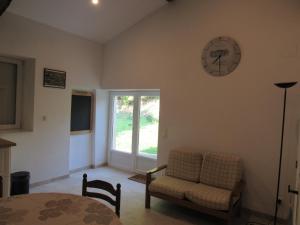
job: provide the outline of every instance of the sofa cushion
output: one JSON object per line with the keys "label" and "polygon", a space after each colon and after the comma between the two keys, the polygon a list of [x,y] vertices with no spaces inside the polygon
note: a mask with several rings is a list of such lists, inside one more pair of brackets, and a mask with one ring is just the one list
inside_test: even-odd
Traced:
{"label": "sofa cushion", "polygon": [[214,187],[199,183],[199,184],[191,186],[189,190],[185,193],[186,198],[192,202],[197,204],[201,206],[216,210],[229,210],[231,191],[229,190]]}
{"label": "sofa cushion", "polygon": [[193,152],[186,150],[182,149],[180,150],[172,150],[170,153],[168,161],[168,166],[166,171],[166,175],[194,182],[199,182],[200,178],[200,169],[201,171],[203,157],[201,153],[197,152]]}
{"label": "sofa cushion", "polygon": [[241,180],[242,172],[242,168],[241,161],[239,157],[234,155],[222,153],[206,153],[204,157],[200,178],[200,182],[205,184],[210,185],[217,187],[226,189],[233,190],[236,184]]}
{"label": "sofa cushion", "polygon": [[191,186],[196,185],[195,183],[172,177],[168,176],[161,176],[152,181],[149,187],[150,192],[156,192],[164,194],[180,199],[184,199],[185,192],[191,188]]}

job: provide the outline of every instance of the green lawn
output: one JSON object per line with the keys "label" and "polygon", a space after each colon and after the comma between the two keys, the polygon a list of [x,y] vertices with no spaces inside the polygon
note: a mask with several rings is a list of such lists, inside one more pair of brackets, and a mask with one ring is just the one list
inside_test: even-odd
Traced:
{"label": "green lawn", "polygon": [[[128,131],[132,130],[132,115],[131,113],[123,112],[118,112],[117,114],[117,118],[116,130],[118,135],[121,132]],[[147,116],[141,116],[140,118],[140,122],[141,128],[145,127],[145,126],[154,124],[158,121],[150,115],[145,115]]]}
{"label": "green lawn", "polygon": [[157,147],[150,147],[141,151],[143,153],[154,155],[158,154],[157,153]]}
{"label": "green lawn", "polygon": [[116,131],[117,135],[121,133],[121,132],[128,131],[132,130],[132,114],[124,112],[118,112],[116,116],[117,117],[116,120],[117,121],[116,126]]}
{"label": "green lawn", "polygon": [[[148,115],[142,115],[140,118],[140,135],[142,142],[141,142],[139,147],[141,152],[143,153],[155,155],[157,154],[157,147],[150,146],[154,143],[149,143],[149,140],[155,140],[155,137],[151,137],[154,135],[157,135],[158,124],[158,120],[153,117],[154,116]],[[127,112],[118,112],[116,115],[116,135],[118,140],[124,145],[129,145],[127,149],[130,148],[130,140],[128,140],[128,136],[130,136],[132,131],[132,114]]]}

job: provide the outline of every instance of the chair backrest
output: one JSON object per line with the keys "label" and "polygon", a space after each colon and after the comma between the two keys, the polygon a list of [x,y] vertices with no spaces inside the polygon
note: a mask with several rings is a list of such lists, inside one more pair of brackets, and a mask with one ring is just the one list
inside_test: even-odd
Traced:
{"label": "chair backrest", "polygon": [[176,149],[171,151],[169,155],[167,171],[166,169],[166,175],[193,182],[199,182],[200,180],[200,173],[202,165],[203,157],[201,152],[197,152],[191,149],[187,148],[179,148],[181,149]]}
{"label": "chair backrest", "polygon": [[[82,192],[82,196],[85,196],[94,198],[98,198],[104,200],[108,202],[112,205],[115,206],[115,213],[116,213],[119,218],[120,216],[120,212],[121,192],[121,185],[117,183],[116,190],[113,186],[113,185],[105,181],[99,180],[87,181],[87,174],[83,174]],[[110,197],[107,195],[100,193],[87,191],[87,188],[94,188],[103,190],[109,193],[114,196],[115,196],[115,200],[114,200]]]}

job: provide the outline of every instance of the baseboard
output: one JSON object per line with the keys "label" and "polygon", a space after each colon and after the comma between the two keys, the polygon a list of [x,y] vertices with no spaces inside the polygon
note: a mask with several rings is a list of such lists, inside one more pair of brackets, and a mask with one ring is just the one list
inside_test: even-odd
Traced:
{"label": "baseboard", "polygon": [[103,163],[96,165],[92,165],[91,168],[94,169],[108,166],[108,163],[106,162],[104,163]]}
{"label": "baseboard", "polygon": [[119,167],[112,165],[108,165],[110,164],[106,165],[111,168],[119,171],[128,173],[132,174],[136,173],[128,168],[120,167]]}
{"label": "baseboard", "polygon": [[290,209],[289,216],[288,220],[286,221],[288,221],[287,224],[288,225],[293,225],[293,220],[294,218],[293,211],[294,210]]}
{"label": "baseboard", "polygon": [[[256,216],[260,218],[264,218],[268,220],[272,221],[274,220],[274,216],[260,212],[246,208],[243,208],[243,212],[245,212],[247,214]],[[283,224],[287,224],[289,220],[287,219],[278,218],[278,220],[277,218],[278,223]]]}
{"label": "baseboard", "polygon": [[109,165],[107,163],[103,163],[96,166],[92,165],[76,169],[69,171],[69,174],[67,175],[62,176],[50,179],[43,181],[38,182],[31,184],[30,183],[30,188],[38,187],[39,186],[44,185],[60,180],[65,179],[70,177],[70,175],[79,172],[84,171],[90,169],[94,169],[107,166]]}
{"label": "baseboard", "polygon": [[30,188],[32,188],[47,184],[60,180],[64,179],[69,178],[70,175],[68,174],[66,175],[54,178],[47,180],[34,183],[30,184]]}
{"label": "baseboard", "polygon": [[94,166],[91,165],[87,166],[79,168],[72,170],[69,171],[69,174],[73,174],[79,172],[90,169],[94,168],[92,167]]}
{"label": "baseboard", "polygon": [[107,166],[109,165],[105,162],[106,163],[102,163],[97,165],[91,165],[84,167],[83,167],[76,169],[70,171],[70,175],[71,174],[79,172],[90,169],[95,169]]}
{"label": "baseboard", "polygon": [[135,172],[135,173],[143,175],[146,175],[147,173],[147,172],[140,170],[137,169]]}

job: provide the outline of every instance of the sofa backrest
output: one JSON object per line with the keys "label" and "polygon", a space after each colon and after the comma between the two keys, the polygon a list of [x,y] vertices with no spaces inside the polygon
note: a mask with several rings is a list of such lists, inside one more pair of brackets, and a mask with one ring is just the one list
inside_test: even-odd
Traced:
{"label": "sofa backrest", "polygon": [[242,166],[241,159],[237,156],[229,154],[221,153],[205,153],[204,156],[200,177],[200,182],[209,185],[217,187],[226,189],[233,190],[236,184],[241,181],[242,173]]}
{"label": "sofa backrest", "polygon": [[193,152],[189,150],[185,149],[175,149],[177,150],[172,150],[169,155],[168,164],[166,172],[166,175],[182,179],[193,182],[199,182],[200,180],[200,173],[202,165],[203,158],[202,153],[197,152]]}

